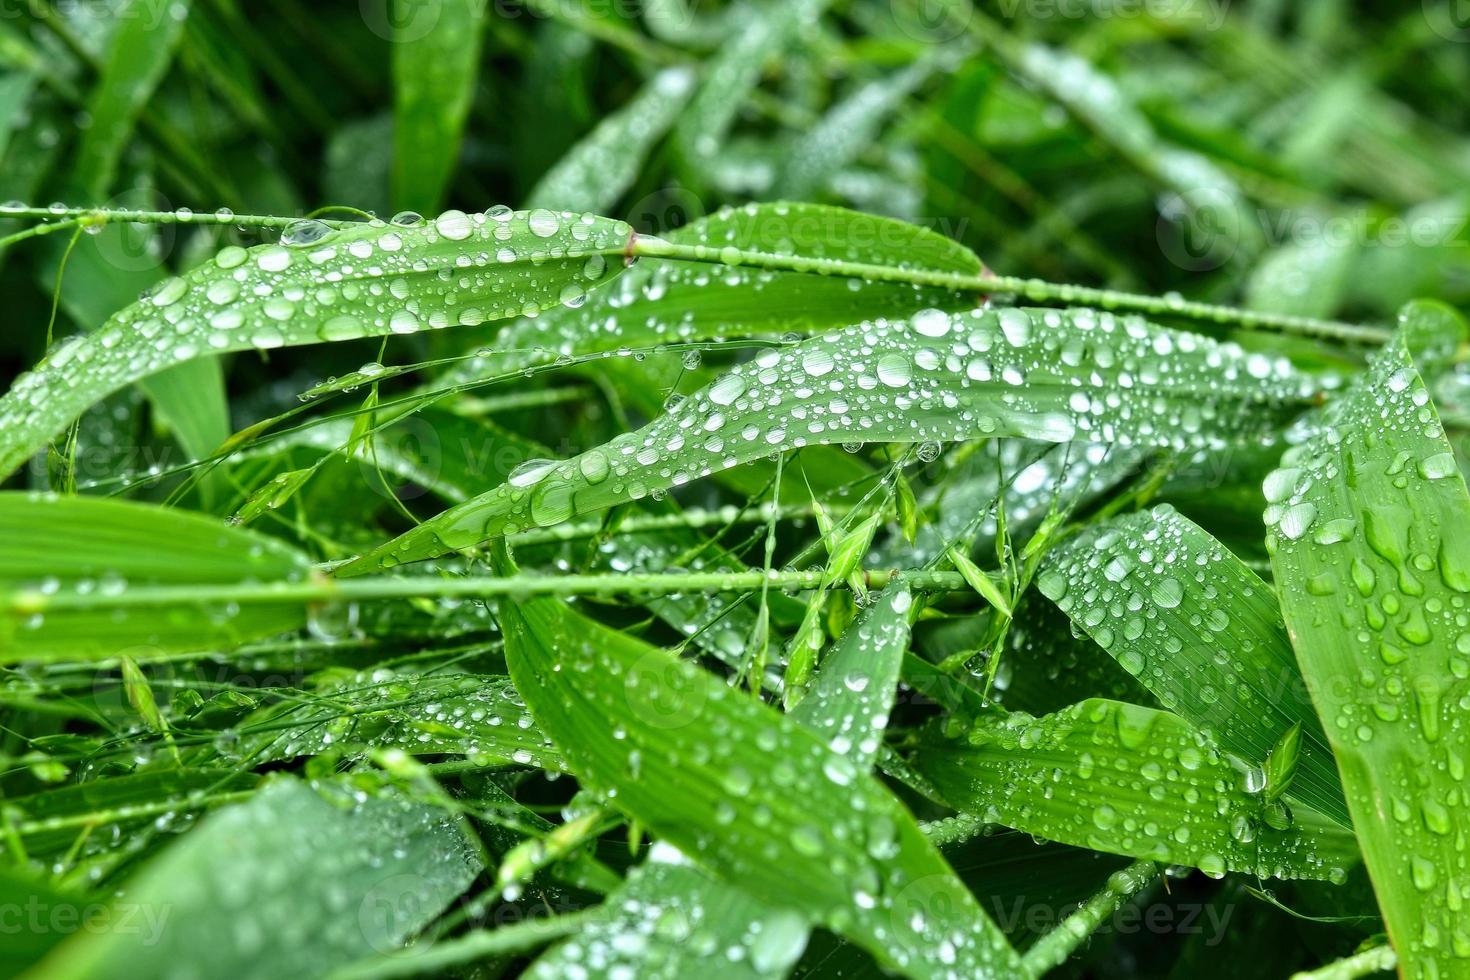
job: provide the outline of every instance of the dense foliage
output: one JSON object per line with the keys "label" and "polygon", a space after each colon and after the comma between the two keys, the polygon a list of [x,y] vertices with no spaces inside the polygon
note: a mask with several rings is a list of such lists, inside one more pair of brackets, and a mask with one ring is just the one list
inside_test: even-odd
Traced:
{"label": "dense foliage", "polygon": [[972,0],[385,0],[300,4],[278,0],[32,0],[0,6],[0,361],[0,974],[45,977],[1009,977],[1470,976],[1470,496],[1470,333],[1457,307],[1470,306],[1470,27],[1454,3]]}

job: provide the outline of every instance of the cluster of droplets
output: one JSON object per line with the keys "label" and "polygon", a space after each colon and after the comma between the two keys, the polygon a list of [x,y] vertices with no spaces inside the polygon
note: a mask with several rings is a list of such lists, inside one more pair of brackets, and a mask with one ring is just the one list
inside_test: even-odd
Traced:
{"label": "cluster of droplets", "polygon": [[[791,328],[807,332],[850,324],[866,317],[898,318],[954,300],[954,294],[940,288],[846,277],[815,276],[743,266],[648,259],[589,296],[583,307],[547,310],[540,317],[517,320],[498,338],[494,346],[462,361],[443,377],[442,384],[459,384],[557,359],[601,352],[623,352],[680,343],[707,341],[749,333],[757,323],[762,331]],[[712,254],[736,255],[745,248],[770,254],[872,261],[873,238],[887,227],[887,219],[872,219],[855,229],[845,227],[852,215],[833,209],[792,209],[783,203],[726,208],[670,234],[671,242],[707,247]],[[978,272],[978,261],[965,267],[963,248],[936,235],[940,243],[923,253],[927,269],[952,267],[959,272]],[[900,268],[916,265],[908,251],[896,251],[883,260]],[[709,302],[713,296],[728,296],[731,301]],[[918,232],[905,226],[905,241]]]}
{"label": "cluster of droplets", "polygon": [[[974,928],[982,914],[961,883],[915,827],[906,810],[861,767],[808,732],[716,678],[657,650],[632,646],[625,637],[599,629],[556,641],[554,654],[544,638],[529,642],[517,654],[544,689],[529,700],[572,705],[608,726],[610,738],[598,747],[566,744],[568,763],[593,790],[639,818],[701,865],[739,882],[753,895],[786,906],[798,899],[810,915],[844,934],[871,937],[869,948],[885,949],[903,965],[923,957],[937,976],[969,977],[988,973],[1004,947],[993,944],[1000,934]],[[826,883],[795,897],[790,890],[793,881]]]}
{"label": "cluster of droplets", "polygon": [[960,754],[919,760],[920,768],[944,790],[951,787],[972,800],[981,819],[1092,849],[1196,867],[1215,877],[1234,870],[1272,877],[1342,880],[1354,849],[1346,832],[1323,838],[1298,827],[1276,828],[1263,821],[1257,799],[1242,785],[1241,772],[1206,739],[1172,714],[1121,702],[1090,699],[1039,719],[1020,713],[978,724],[967,733],[968,747]]}
{"label": "cluster of droplets", "polygon": [[707,876],[673,846],[660,841],[651,847],[645,863],[630,871],[627,881],[604,908],[607,914],[539,959],[526,975],[537,980],[602,977],[630,980],[682,980],[707,965],[719,975],[734,969],[757,977],[785,975],[805,949],[809,929],[803,916],[794,911],[773,909]]}
{"label": "cluster of droplets", "polygon": [[387,223],[378,220],[334,227],[310,218],[287,226],[278,243],[247,249],[231,245],[186,274],[165,280],[91,334],[80,335],[56,347],[35,371],[20,376],[0,403],[0,473],[12,466],[92,402],[132,381],[205,354],[421,331],[536,313],[545,308],[583,303],[588,289],[620,272],[631,231],[624,223],[592,215],[540,210],[518,213],[502,207],[471,215],[452,209],[431,220]]}
{"label": "cluster of droplets", "polygon": [[412,753],[460,754],[482,765],[524,765],[559,770],[559,757],[547,738],[538,730],[523,701],[506,679],[475,676],[428,677],[379,668],[347,679],[320,694],[330,701],[332,719],[320,724],[307,724],[251,738],[243,747],[258,762],[286,760],[370,743],[381,748],[399,748]]}
{"label": "cluster of droplets", "polygon": [[1261,790],[1260,768],[1281,733],[1299,720],[1307,727],[1301,782],[1311,782],[1334,814],[1347,821],[1313,709],[1303,688],[1273,592],[1215,539],[1165,504],[1146,512],[1109,522],[1078,536],[1052,553],[1038,578],[1038,588],[1167,707],[1181,714],[1244,766],[1255,792]]}
{"label": "cluster of droplets", "polygon": [[1011,435],[1056,442],[1078,439],[1187,449],[1224,444],[1228,439],[1261,434],[1311,388],[1286,362],[1105,312],[1008,309],[951,314],[928,308],[906,321],[872,320],[786,348],[764,349],[644,428],[565,461],[536,460],[520,468],[497,491],[458,506],[385,547],[374,559],[388,565],[438,554],[530,526],[545,527],[628,500],[637,500],[767,455],[811,445],[876,441],[922,443]]}
{"label": "cluster of droplets", "polygon": [[1315,694],[1328,734],[1358,783],[1347,788],[1364,833],[1388,835],[1408,861],[1369,863],[1374,876],[1393,876],[1421,898],[1419,924],[1397,940],[1423,961],[1446,953],[1470,960],[1470,932],[1463,910],[1470,901],[1470,861],[1464,829],[1470,817],[1466,758],[1470,753],[1470,728],[1464,720],[1470,705],[1470,511],[1461,474],[1424,385],[1410,363],[1400,337],[1381,353],[1362,385],[1331,406],[1314,436],[1284,454],[1281,467],[1265,480],[1267,538],[1303,661],[1318,682]]}

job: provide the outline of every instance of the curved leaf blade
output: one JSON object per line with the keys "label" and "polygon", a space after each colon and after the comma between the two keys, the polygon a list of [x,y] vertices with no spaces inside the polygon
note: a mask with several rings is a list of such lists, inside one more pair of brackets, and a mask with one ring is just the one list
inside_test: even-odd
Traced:
{"label": "curved leaf blade", "polygon": [[125,891],[122,901],[151,916],[148,929],[83,932],[57,949],[45,963],[47,976],[101,978],[167,975],[181,963],[206,964],[224,975],[265,978],[289,974],[321,976],[367,953],[395,948],[432,919],[468,886],[480,869],[460,828],[441,812],[390,793],[350,805],[350,795],[332,803],[301,782],[284,780],[262,790],[248,802],[219,810],[150,865]]}
{"label": "curved leaf blade", "polygon": [[[1464,773],[1470,738],[1463,706],[1470,693],[1470,496],[1431,400],[1409,354],[1409,336],[1423,310],[1408,309],[1400,332],[1351,390],[1330,406],[1316,435],[1283,455],[1282,466],[1265,481],[1267,540],[1291,640],[1338,761],[1350,811],[1386,925],[1405,977],[1449,976],[1464,973],[1470,942],[1462,907],[1465,897],[1463,835],[1470,818]],[[1441,315],[1464,335],[1457,314]]]}
{"label": "curved leaf blade", "polygon": [[1223,750],[1252,767],[1262,768],[1281,735],[1297,723],[1304,727],[1300,767],[1289,795],[1347,826],[1351,825],[1333,757],[1291,650],[1275,591],[1207,532],[1165,504],[1148,511],[1097,524],[1050,552],[1038,579],[1038,588],[1168,709],[1180,715]]}
{"label": "curved leaf blade", "polygon": [[620,273],[631,232],[626,224],[606,218],[544,211],[467,214],[453,210],[412,227],[370,222],[330,229],[317,223],[294,233],[297,244],[224,249],[212,260],[163,283],[148,297],[120,311],[94,333],[75,337],[53,350],[34,371],[21,375],[0,400],[0,477],[9,473],[92,403],[131,382],[146,378],[172,365],[210,354],[415,332],[526,314],[580,299],[590,289]]}
{"label": "curved leaf blade", "polygon": [[1114,701],[1091,699],[1041,718],[1018,714],[977,722],[965,742],[925,742],[914,763],[953,805],[969,813],[1051,840],[1127,856],[1193,866],[1216,876],[1232,870],[1272,877],[1340,880],[1357,857],[1353,835],[1305,808],[1299,808],[1290,827],[1280,830],[1270,824],[1260,796],[1246,791],[1244,775],[1183,720],[1167,712]]}
{"label": "curved leaf blade", "polygon": [[900,803],[878,781],[826,747],[817,736],[702,670],[624,634],[577,615],[556,600],[538,600],[501,606],[512,677],[539,722],[563,750],[573,771],[610,801],[711,871],[769,905],[816,917],[907,976],[1015,976],[1021,970],[1014,952]]}
{"label": "curved leaf blade", "polygon": [[0,604],[0,661],[108,656],[142,646],[153,652],[203,649],[214,643],[234,643],[299,627],[306,619],[306,608],[300,603],[250,605],[234,610],[180,604],[164,613],[81,607],[52,611],[47,607],[50,597],[59,593],[101,593],[138,586],[302,581],[313,572],[308,558],[283,542],[194,513],[111,499],[0,492]]}
{"label": "curved leaf blade", "polygon": [[609,210],[634,183],[649,151],[666,133],[694,90],[695,76],[690,68],[679,66],[659,71],[626,106],[605,118],[542,177],[527,197],[526,207],[601,212]]}
{"label": "curved leaf blade", "polygon": [[1311,393],[1311,383],[1287,364],[1198,337],[1107,313],[1008,308],[951,315],[928,309],[903,322],[871,321],[781,349],[763,351],[637,432],[624,434],[573,459],[518,474],[505,484],[424,523],[341,569],[348,575],[436,556],[529,526],[548,526],[668,489],[777,452],[813,445],[870,441],[907,443],[1012,436],[1058,442],[1080,439],[1181,448],[1210,446],[1262,436]]}
{"label": "curved leaf blade", "polygon": [[486,5],[478,0],[387,0],[394,8],[389,28],[394,92],[392,194],[396,209],[438,210],[457,165],[463,131],[477,80]]}

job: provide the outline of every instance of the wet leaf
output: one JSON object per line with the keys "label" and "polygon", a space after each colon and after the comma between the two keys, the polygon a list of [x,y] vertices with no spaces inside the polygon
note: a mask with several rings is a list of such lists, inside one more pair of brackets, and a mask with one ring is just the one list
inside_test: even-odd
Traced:
{"label": "wet leaf", "polygon": [[1433,405],[1408,354],[1408,335],[1401,334],[1377,355],[1372,368],[1327,413],[1312,438],[1282,455],[1282,465],[1265,480],[1267,539],[1293,646],[1339,764],[1348,803],[1388,931],[1404,976],[1447,976],[1463,970],[1470,944],[1463,914],[1462,828],[1467,819],[1463,761],[1470,752],[1470,733],[1461,704],[1470,692],[1470,633],[1465,626],[1470,588],[1470,497]]}
{"label": "wet leaf", "polygon": [[[927,740],[915,755],[915,764],[952,804],[989,822],[999,823],[1051,840],[1133,857],[1194,866],[1216,877],[1233,870],[1269,877],[1341,880],[1357,858],[1352,834],[1302,806],[1288,826],[1268,812],[1258,786],[1248,787],[1249,774],[1238,769],[1179,717],[1159,710],[1094,698],[1039,719],[1021,714],[977,721],[965,736],[951,741]],[[1059,779],[1070,788],[1065,794],[1054,791]]]}
{"label": "wet leaf", "polygon": [[226,248],[190,272],[162,283],[147,297],[117,313],[99,329],[61,344],[32,372],[19,376],[0,400],[0,473],[10,472],[90,404],[125,385],[182,362],[231,350],[262,349],[393,334],[399,335],[514,316],[580,300],[588,290],[621,272],[630,233],[627,225],[592,215],[505,211],[471,215],[451,210],[428,222],[404,226],[372,222],[333,228],[316,221],[290,227],[284,244]]}
{"label": "wet leaf", "polygon": [[[1082,311],[1004,309],[949,315],[937,310],[922,311],[905,322],[868,322],[762,354],[728,373],[649,425],[568,460],[524,467],[505,484],[445,512],[345,567],[344,574],[357,574],[439,555],[527,527],[547,526],[675,487],[778,451],[832,443],[945,441],[1007,436],[1064,442],[1077,438],[1181,448],[1210,446],[1257,438],[1301,404],[1313,385],[1286,364],[1199,337],[1154,327],[1138,318]],[[1126,374],[1132,387],[1109,384]]]}

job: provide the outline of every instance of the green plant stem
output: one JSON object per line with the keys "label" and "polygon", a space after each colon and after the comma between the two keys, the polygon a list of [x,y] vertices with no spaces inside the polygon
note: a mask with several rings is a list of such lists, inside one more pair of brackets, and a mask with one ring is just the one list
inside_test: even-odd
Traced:
{"label": "green plant stem", "polygon": [[252,796],[255,789],[212,794],[182,799],[175,798],[148,803],[136,804],[18,823],[15,828],[20,835],[30,835],[151,817],[186,809],[200,809],[244,801]]}
{"label": "green plant stem", "polygon": [[655,237],[637,236],[628,248],[631,255],[815,274],[845,276],[867,280],[902,282],[980,293],[1014,293],[1031,300],[1093,305],[1105,309],[1116,309],[1181,317],[1249,329],[1266,329],[1307,336],[1377,345],[1387,341],[1391,333],[1384,328],[1188,301],[1176,296],[1152,296],[992,273],[964,274],[825,259],[771,254],[734,248],[669,242]]}
{"label": "green plant stem", "polygon": [[[438,578],[427,576],[336,580],[321,576],[298,582],[173,586],[137,586],[112,595],[19,591],[4,597],[2,606],[10,614],[23,617],[75,609],[115,608],[152,608],[179,605],[240,603],[247,604],[343,602],[406,598],[472,598],[587,595],[666,595],[690,592],[709,593],[753,591],[763,586],[804,591],[822,587],[825,570],[762,572],[764,571],[628,575],[620,573],[550,576]],[[971,588],[957,572],[882,569],[861,572],[867,588],[884,588],[897,574],[905,574],[910,585],[918,591],[967,591]]]}
{"label": "green plant stem", "polygon": [[1393,969],[1397,962],[1397,957],[1393,949],[1386,945],[1381,945],[1360,952],[1313,970],[1299,972],[1293,975],[1292,980],[1351,980],[1374,973]]}
{"label": "green plant stem", "polygon": [[1120,906],[1154,880],[1159,869],[1154,861],[1139,860],[1110,876],[1104,889],[1083,903],[1075,912],[1038,940],[1023,956],[1023,961],[1031,976],[1039,976],[1063,963],[1077,946],[1097,929],[1107,917],[1115,913]]}
{"label": "green plant stem", "polygon": [[[289,216],[235,214],[231,212],[176,212],[124,209],[65,207],[38,207],[23,205],[0,205],[0,218],[19,219],[34,219],[52,222],[69,219],[76,222],[98,226],[114,223],[224,225],[282,228],[302,219]],[[350,222],[334,219],[316,219],[331,227],[340,227]]]}
{"label": "green plant stem", "polygon": [[[815,514],[812,505],[781,505],[763,504],[755,507],[741,507],[730,505],[714,509],[691,508],[677,513],[645,515],[637,514],[624,518],[617,528],[618,534],[630,534],[673,529],[700,529],[740,524],[763,524],[771,520],[810,518]],[[571,523],[524,531],[507,536],[516,545],[555,543],[567,540],[593,537],[605,529],[600,522]],[[835,518],[845,517],[851,507],[826,507],[827,512]]]}
{"label": "green plant stem", "polygon": [[492,929],[476,929],[456,938],[424,946],[410,947],[408,951],[358,961],[329,975],[332,980],[379,980],[430,973],[441,974],[450,967],[477,962],[495,956],[525,951],[578,931],[599,920],[604,914],[599,907],[585,911],[546,918],[536,918]]}
{"label": "green plant stem", "polygon": [[[1247,329],[1261,329],[1371,345],[1385,343],[1391,335],[1386,328],[1190,301],[1172,295],[1154,296],[985,272],[972,275],[826,259],[786,256],[733,248],[673,243],[651,236],[637,236],[629,243],[628,255],[728,265],[745,265],[772,270],[918,284],[978,293],[1011,292],[1031,300],[1094,305],[1098,307],[1185,318]],[[300,219],[286,216],[18,206],[0,206],[0,218],[51,220],[85,218],[90,223],[200,224],[282,228]],[[317,219],[335,228],[347,223],[339,220]]]}

